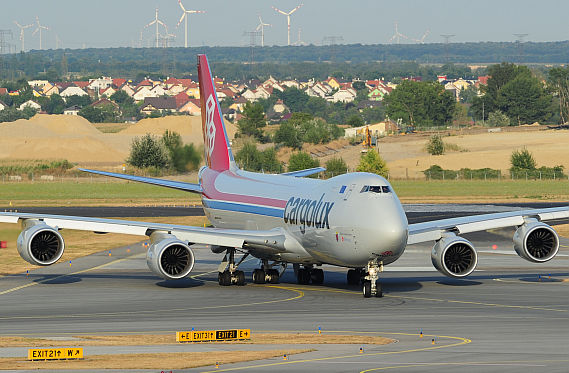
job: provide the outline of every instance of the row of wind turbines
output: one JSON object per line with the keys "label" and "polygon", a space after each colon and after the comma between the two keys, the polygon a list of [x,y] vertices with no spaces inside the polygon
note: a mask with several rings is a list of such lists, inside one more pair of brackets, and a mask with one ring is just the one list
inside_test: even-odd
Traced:
{"label": "row of wind turbines", "polygon": [[[158,17],[159,10],[156,7],[155,12],[155,18],[144,27],[146,29],[154,25],[155,29],[155,47],[159,47],[161,38],[166,40],[166,46],[168,46],[169,40],[174,37],[174,34],[169,34],[167,25]],[[184,47],[188,49],[189,43],[188,18],[192,14],[204,14],[207,12],[200,10],[190,10],[186,9],[180,0],[177,1],[182,11],[182,14],[176,26],[179,27],[183,21],[184,23]],[[285,12],[273,6],[272,8],[277,12],[287,17],[287,44],[291,46],[290,35],[291,20],[290,16],[304,5],[300,4],[289,12]],[[263,22],[263,20],[259,14],[259,23],[254,31],[260,32],[261,38],[261,46],[264,47],[264,31],[265,27],[270,27],[273,25]],[[165,35],[163,38],[160,33],[160,25],[165,29]],[[142,40],[142,32],[141,34],[141,42]]]}
{"label": "row of wind turbines", "polygon": [[37,22],[25,25],[22,25],[16,21],[13,21],[20,30],[20,34],[19,38],[21,42],[21,51],[25,51],[25,30],[34,26],[37,28],[32,32],[32,36],[33,36],[39,33],[39,47],[40,51],[43,48],[42,43],[42,32],[43,30],[47,31],[51,29],[50,28],[41,24],[37,15],[36,17],[36,21]]}

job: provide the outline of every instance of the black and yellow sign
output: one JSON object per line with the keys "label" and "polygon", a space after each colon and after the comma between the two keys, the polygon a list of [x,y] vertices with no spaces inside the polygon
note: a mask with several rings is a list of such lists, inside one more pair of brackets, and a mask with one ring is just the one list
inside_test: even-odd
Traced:
{"label": "black and yellow sign", "polygon": [[224,330],[202,331],[192,331],[176,332],[176,342],[195,342],[216,341],[239,340],[246,340],[251,338],[251,333],[250,329],[235,329],[231,330]]}
{"label": "black and yellow sign", "polygon": [[83,359],[83,348],[51,348],[47,349],[28,349],[28,360],[58,360],[79,359]]}

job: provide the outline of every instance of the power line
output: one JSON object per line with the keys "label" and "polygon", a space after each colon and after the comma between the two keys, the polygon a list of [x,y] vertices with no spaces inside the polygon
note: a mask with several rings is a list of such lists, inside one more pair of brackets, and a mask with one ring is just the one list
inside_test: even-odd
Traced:
{"label": "power line", "polygon": [[449,56],[448,47],[450,39],[456,35],[454,34],[441,34],[440,36],[444,38],[445,42],[444,41],[445,57],[446,63],[449,63]]}
{"label": "power line", "polygon": [[529,35],[526,33],[516,33],[518,34],[513,34],[517,39],[516,38],[516,42],[518,53],[518,63],[522,63],[524,55],[523,51],[523,47],[524,39]]}

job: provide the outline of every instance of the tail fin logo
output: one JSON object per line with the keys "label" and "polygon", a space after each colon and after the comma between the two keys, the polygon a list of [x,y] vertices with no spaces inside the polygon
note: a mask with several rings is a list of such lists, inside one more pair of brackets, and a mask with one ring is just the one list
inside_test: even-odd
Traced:
{"label": "tail fin logo", "polygon": [[214,150],[215,142],[215,138],[216,130],[214,122],[215,111],[216,105],[216,101],[211,93],[206,102],[206,121],[207,151],[210,158]]}

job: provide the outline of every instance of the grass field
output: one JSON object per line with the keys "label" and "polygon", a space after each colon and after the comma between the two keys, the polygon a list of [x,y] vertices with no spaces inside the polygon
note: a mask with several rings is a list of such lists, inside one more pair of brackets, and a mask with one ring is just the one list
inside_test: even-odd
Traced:
{"label": "grass field", "polygon": [[[76,181],[33,183],[25,182],[0,184],[0,207],[9,208],[11,203],[13,208],[28,206],[64,206],[159,205],[176,205],[199,204],[200,200],[198,195],[172,189],[131,182],[91,182],[87,178]],[[515,180],[488,181],[478,180],[423,181],[413,180],[393,180],[392,184],[402,202],[415,203],[483,202],[569,201],[569,181],[565,180]]]}
{"label": "grass field", "polygon": [[0,207],[16,206],[82,206],[137,205],[148,205],[158,204],[162,205],[177,204],[181,205],[199,203],[199,197],[195,194],[167,188],[132,182],[90,182],[87,177],[85,180],[57,182],[16,182],[0,184]]}

